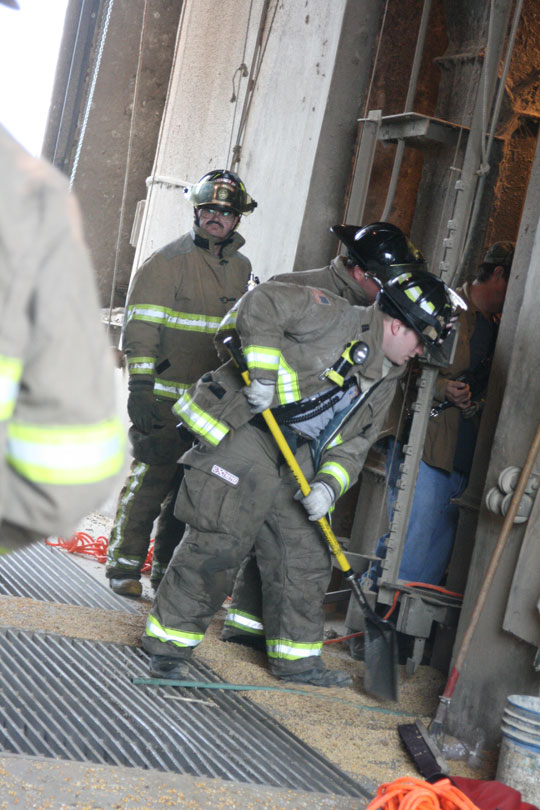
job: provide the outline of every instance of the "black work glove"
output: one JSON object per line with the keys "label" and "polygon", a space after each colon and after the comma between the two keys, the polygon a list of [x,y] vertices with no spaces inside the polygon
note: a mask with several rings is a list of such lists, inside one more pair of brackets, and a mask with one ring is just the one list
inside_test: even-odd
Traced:
{"label": "black work glove", "polygon": [[129,385],[129,393],[127,403],[127,408],[128,414],[135,428],[141,432],[146,434],[150,434],[155,418],[154,410],[155,402],[152,382],[134,380],[130,380]]}

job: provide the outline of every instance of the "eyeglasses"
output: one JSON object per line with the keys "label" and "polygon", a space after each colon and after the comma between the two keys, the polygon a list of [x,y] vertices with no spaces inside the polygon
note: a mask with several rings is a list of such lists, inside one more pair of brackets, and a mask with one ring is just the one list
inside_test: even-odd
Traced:
{"label": "eyeglasses", "polygon": [[224,218],[234,217],[236,213],[231,210],[212,207],[205,206],[202,210],[202,212],[206,212],[211,215],[218,215]]}

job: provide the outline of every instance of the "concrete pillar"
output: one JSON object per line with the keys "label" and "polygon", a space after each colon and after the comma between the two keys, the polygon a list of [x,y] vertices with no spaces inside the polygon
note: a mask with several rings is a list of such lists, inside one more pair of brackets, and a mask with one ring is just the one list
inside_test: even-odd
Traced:
{"label": "concrete pillar", "polygon": [[[255,273],[263,280],[276,273],[292,271],[293,267],[323,266],[337,246],[327,228],[338,221],[353,151],[356,123],[367,78],[380,8],[380,0],[360,4],[351,0],[306,0],[302,3],[270,4],[257,0],[251,5],[241,0],[229,0],[225,8],[219,0],[186,0],[178,35],[175,62],[134,267],[156,249],[191,227],[192,209],[184,203],[182,182],[195,182],[206,170],[230,165],[237,137],[241,111],[249,109],[241,143],[240,160],[234,167],[259,205],[253,214],[242,221],[239,230],[247,239],[245,251],[253,263]],[[249,96],[247,79],[236,71],[243,63],[255,79]],[[257,41],[261,45],[259,68],[252,69]],[[216,31],[216,19],[220,19],[219,36]]]}
{"label": "concrete pillar", "polygon": [[95,267],[103,306],[109,306],[114,274],[115,288],[112,304],[123,305],[130,275],[134,251],[129,241],[137,201],[145,197],[145,179],[150,174],[167,87],[182,0],[114,0],[86,129],[82,132],[82,125],[109,2],[102,2],[98,13],[96,0],[84,0],[83,4],[72,1],[69,8],[53,103],[45,141],[45,154],[71,176],[78,143],[83,139],[73,185],[81,206],[85,230]]}

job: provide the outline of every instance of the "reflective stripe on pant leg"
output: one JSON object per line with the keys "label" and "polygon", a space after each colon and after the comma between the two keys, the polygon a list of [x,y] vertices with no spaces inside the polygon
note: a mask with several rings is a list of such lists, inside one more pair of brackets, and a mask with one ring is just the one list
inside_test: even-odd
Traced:
{"label": "reflective stripe on pant leg", "polygon": [[[136,495],[142,484],[145,476],[150,466],[142,462],[134,461],[121,493],[107,551],[107,569],[119,567],[139,575],[148,550],[149,538],[141,544],[142,548],[141,555],[135,556],[126,556],[122,554],[122,546],[125,540],[124,533]],[[146,541],[146,550],[143,549]]]}
{"label": "reflective stripe on pant leg", "polygon": [[[161,583],[150,615],[157,621],[143,637],[143,647],[152,654],[166,654],[167,645],[176,656],[182,643],[183,657],[188,657],[192,645],[185,644],[204,633],[214,614],[232,588],[234,577],[243,559],[253,546],[254,536],[273,500],[278,481],[276,470],[277,449],[270,443],[271,453],[265,452],[266,435],[251,429],[236,433],[233,447],[206,451],[194,456],[201,468],[189,464],[179,493],[177,511],[188,523],[182,542],[177,548]],[[166,633],[158,638],[154,631],[158,624]],[[215,469],[229,473],[228,477],[213,473]]]}
{"label": "reflective stripe on pant leg", "polygon": [[[281,467],[282,483],[266,521],[256,540],[255,549],[263,585],[264,622],[270,669],[276,675],[302,671],[321,664],[321,657],[324,628],[323,598],[330,579],[331,570],[330,553],[318,527],[309,522],[304,508],[292,498],[298,486],[289,470]],[[308,479],[313,475],[313,469],[306,445],[298,453],[298,460]]]}
{"label": "reflective stripe on pant leg", "polygon": [[244,559],[237,575],[221,638],[227,639],[233,636],[246,635],[264,636],[264,630],[262,619],[262,609],[261,580],[255,554],[252,550],[249,555]]}
{"label": "reflective stripe on pant leg", "polygon": [[[119,532],[116,531],[116,523],[113,529],[113,539],[112,564],[107,564],[107,576],[139,575],[147,555],[155,519],[159,516],[162,504],[173,484],[177,466],[175,462],[157,465],[134,461],[132,467],[132,473],[128,478],[121,494],[118,515],[120,519]],[[136,482],[131,479],[135,476],[140,464],[143,468]]]}

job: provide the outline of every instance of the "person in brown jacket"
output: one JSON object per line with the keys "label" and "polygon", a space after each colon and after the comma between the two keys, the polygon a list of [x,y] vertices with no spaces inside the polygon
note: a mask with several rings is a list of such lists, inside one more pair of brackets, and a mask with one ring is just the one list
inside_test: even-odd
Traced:
{"label": "person in brown jacket", "polygon": [[[498,318],[503,306],[514,253],[514,245],[510,242],[495,242],[487,251],[474,280],[457,290],[467,304],[467,310],[459,315],[460,330],[452,366],[440,371],[436,385],[431,418],[428,425],[398,578],[405,581],[439,585],[447,567],[453,547],[459,514],[457,505],[453,502],[466,488],[474,453],[482,406],[482,399],[486,392],[498,327]],[[400,442],[390,438],[387,453],[389,518],[396,499],[400,465],[402,461]],[[379,563],[374,563],[369,571],[370,586],[375,589],[380,570]],[[380,558],[386,555],[386,534],[377,543],[376,553]]]}
{"label": "person in brown jacket", "polygon": [[121,473],[125,455],[123,431],[115,405],[113,361],[101,320],[94,272],[83,236],[78,204],[61,173],[44,161],[33,157],[0,125],[0,170],[2,178],[0,201],[0,300],[2,312],[0,327],[0,555],[52,535],[70,537],[80,519],[102,505]]}
{"label": "person in brown jacket", "polygon": [[133,455],[131,469],[120,495],[107,553],[106,573],[113,591],[121,595],[138,597],[142,591],[140,575],[147,556],[154,521],[159,517],[155,539],[151,580],[153,587],[157,588],[175,548],[182,538],[184,525],[174,517],[173,508],[182,473],[178,460],[191,444],[190,438],[182,439],[176,429],[177,420],[171,410],[173,404],[202,374],[220,365],[212,339],[224,315],[246,290],[252,276],[250,261],[239,251],[245,241],[236,231],[242,215],[252,212],[257,204],[250,196],[238,175],[225,170],[215,170],[205,174],[185,195],[194,208],[194,224],[192,230],[151,255],[136,273],[128,297],[123,335],[123,347],[130,376],[127,408],[132,424],[129,433]]}

